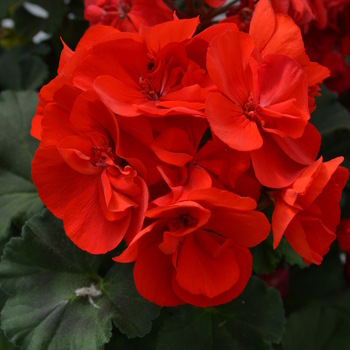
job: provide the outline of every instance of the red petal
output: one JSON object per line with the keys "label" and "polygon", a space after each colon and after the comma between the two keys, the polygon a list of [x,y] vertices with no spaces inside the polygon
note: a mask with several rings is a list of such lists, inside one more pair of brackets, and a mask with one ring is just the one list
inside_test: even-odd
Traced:
{"label": "red petal", "polygon": [[96,176],[87,176],[77,172],[74,170],[63,160],[56,147],[44,147],[38,149],[35,154],[32,164],[32,173],[33,181],[37,188],[40,197],[50,211],[56,216],[62,220],[66,209],[66,208],[71,201],[82,193],[96,181]]}
{"label": "red petal", "polygon": [[181,42],[192,37],[199,23],[199,18],[190,18],[192,19],[175,20],[148,27],[141,25],[139,31],[140,37],[144,39],[147,45],[148,49],[154,56],[163,48],[170,43],[177,42]]}
{"label": "red petal", "polygon": [[262,138],[255,122],[250,121],[243,113],[242,108],[233,103],[221,94],[214,93],[208,96],[206,104],[206,115],[213,133],[221,140],[234,149],[242,151],[247,151],[257,149],[262,146]]}
{"label": "red petal", "polygon": [[190,293],[186,290],[180,287],[176,279],[175,275],[173,275],[172,284],[173,289],[176,294],[185,302],[199,307],[204,307],[215,306],[229,302],[236,297],[241,294],[250,278],[252,271],[252,257],[250,251],[246,248],[238,246],[234,246],[234,248],[228,248],[233,250],[240,272],[239,278],[237,282],[229,290],[222,293],[212,298],[209,298],[203,295],[195,295]]}
{"label": "red petal", "polygon": [[152,149],[162,161],[171,164],[178,166],[183,166],[187,163],[191,161],[196,155],[196,150],[194,146],[191,142],[187,133],[179,128],[170,128],[163,131],[155,140],[151,146]]}
{"label": "red petal", "polygon": [[265,133],[263,136],[264,140],[263,146],[257,150],[251,151],[251,158],[253,167],[257,178],[262,185],[273,188],[281,188],[289,186],[293,182],[295,181],[304,169],[305,165],[299,163],[291,159],[279,146],[269,134]]}
{"label": "red petal", "polygon": [[192,234],[186,236],[178,255],[176,279],[180,286],[191,294],[199,295],[203,295],[211,298],[216,296],[231,288],[238,280],[240,272],[236,260],[234,252],[227,248],[231,245],[229,241],[221,238],[219,243],[214,234],[202,230],[198,230]]}
{"label": "red petal", "polygon": [[260,0],[257,4],[255,8],[253,16],[251,21],[250,26],[249,34],[253,37],[255,44],[259,51],[262,51],[266,44],[270,40],[275,29],[275,14],[269,0]]}
{"label": "red petal", "polygon": [[140,88],[137,89],[135,86],[131,86],[110,76],[100,76],[95,79],[93,86],[97,93],[106,105],[109,108],[115,113],[124,116],[137,116],[143,113],[138,112],[137,104],[144,103],[148,101],[146,97],[140,90]]}
{"label": "red petal", "polygon": [[251,70],[249,64],[249,59],[255,47],[253,39],[247,34],[240,32],[228,31],[221,35],[214,38],[210,43],[207,55],[207,69],[212,80],[219,89],[223,93],[239,106],[243,106],[248,102],[248,98],[252,90],[252,81]]}
{"label": "red petal", "polygon": [[208,208],[212,210],[216,208],[217,206],[235,209],[239,211],[248,211],[256,209],[256,202],[252,199],[248,197],[241,197],[234,193],[222,190],[215,188],[207,188],[209,189],[196,190],[192,192],[189,196],[188,200],[192,200],[202,204],[206,208]]}
{"label": "red petal", "polygon": [[158,247],[158,244],[151,245],[140,254],[137,259],[134,268],[134,278],[136,287],[141,296],[150,301],[155,303],[160,306],[177,306],[185,303],[173,292],[171,281],[174,270],[172,263],[172,256],[164,254]]}
{"label": "red petal", "polygon": [[257,245],[261,242],[266,239],[270,231],[271,227],[269,222],[264,214],[260,212],[241,212],[221,207],[212,210],[212,214],[208,223],[204,225],[203,229],[213,231],[225,237],[232,239],[238,245],[246,247],[252,247]]}
{"label": "red petal", "polygon": [[116,221],[108,221],[105,216],[102,210],[99,196],[98,181],[73,199],[66,208],[63,220],[66,233],[69,238],[80,248],[92,254],[104,254],[116,248],[124,237],[129,225],[131,213],[129,212],[123,219]]}

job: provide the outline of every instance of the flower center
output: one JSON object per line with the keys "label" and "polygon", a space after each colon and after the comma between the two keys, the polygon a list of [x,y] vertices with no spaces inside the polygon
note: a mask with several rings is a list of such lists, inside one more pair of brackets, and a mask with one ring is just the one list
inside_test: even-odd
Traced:
{"label": "flower center", "polygon": [[260,117],[256,110],[257,104],[253,101],[253,97],[252,94],[251,94],[248,99],[248,101],[245,105],[245,108],[244,113],[247,118],[252,121],[253,121],[259,125],[263,126],[265,125],[265,121]]}
{"label": "flower center", "polygon": [[143,76],[142,75],[139,79],[139,84],[142,90],[141,90],[149,99],[154,101],[159,100],[160,95],[156,90],[154,79],[143,78]]}
{"label": "flower center", "polygon": [[91,154],[90,161],[92,165],[96,166],[107,167],[110,165],[120,165],[122,161],[122,159],[115,155],[113,148],[109,145],[107,145],[103,147],[97,146],[93,146],[91,150]]}
{"label": "flower center", "polygon": [[120,18],[124,18],[126,17],[128,12],[130,12],[131,8],[131,5],[124,0],[119,0],[119,6],[118,13]]}
{"label": "flower center", "polygon": [[169,220],[168,224],[170,231],[177,231],[183,227],[188,228],[194,227],[198,225],[199,220],[193,217],[189,214],[185,214],[180,217],[180,218]]}

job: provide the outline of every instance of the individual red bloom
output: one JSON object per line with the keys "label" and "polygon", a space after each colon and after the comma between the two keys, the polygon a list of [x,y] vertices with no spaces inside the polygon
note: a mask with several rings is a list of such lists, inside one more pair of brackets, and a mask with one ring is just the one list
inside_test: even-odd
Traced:
{"label": "individual red bloom", "polygon": [[278,188],[287,186],[296,179],[304,167],[312,162],[317,155],[319,144],[319,136],[317,132],[308,122],[309,117],[307,76],[298,63],[286,55],[280,54],[270,54],[265,56],[263,62],[259,65],[259,57],[255,56],[255,42],[249,35],[239,32],[230,31],[213,39],[210,44],[207,57],[207,64],[209,75],[222,93],[210,93],[206,103],[206,115],[213,133],[229,146],[234,149],[241,151],[250,151],[253,165],[258,180],[265,186]]}
{"label": "individual red bloom", "polygon": [[350,219],[348,218],[342,220],[339,225],[336,232],[337,236],[338,243],[340,248],[341,249],[345,251],[350,251]]}
{"label": "individual red bloom", "polygon": [[114,27],[124,32],[137,32],[141,25],[152,26],[164,22],[172,20],[172,13],[168,7],[164,4],[162,0],[84,0],[85,9],[84,12],[84,18],[89,21],[90,26],[101,24]]}
{"label": "individual red bloom", "polygon": [[339,203],[341,192],[345,185],[348,178],[348,170],[338,165],[343,161],[343,157],[339,157],[330,161],[322,163],[322,157],[307,168],[293,184],[286,188],[278,191],[274,191],[270,193],[275,203],[275,206],[272,218],[272,228],[274,239],[273,247],[277,247],[283,235],[284,235],[292,247],[298,254],[302,256],[305,262],[319,264],[322,262],[322,257],[328,252],[330,244],[336,237],[335,232],[340,220],[340,210]]}
{"label": "individual red bloom", "polygon": [[[137,163],[130,158],[130,162],[120,157],[120,131],[114,114],[109,111],[98,98],[94,91],[87,91],[78,96],[74,101],[73,106],[69,114],[59,103],[51,103],[45,106],[41,124],[42,128],[42,144],[35,154],[32,164],[32,176],[40,197],[44,203],[52,213],[63,221],[66,234],[78,247],[93,254],[105,253],[115,248],[124,237],[129,243],[139,231],[142,226],[148,203],[148,191],[145,181],[137,174]],[[71,96],[65,94],[68,105]],[[59,93],[54,96],[59,100]]]}
{"label": "individual red bloom", "polygon": [[161,306],[174,306],[186,303],[202,307],[213,306],[228,302],[239,295],[243,290],[251,275],[252,269],[252,257],[248,248],[258,244],[268,236],[270,225],[263,213],[254,211],[257,203],[248,197],[244,198],[228,192],[212,188],[192,192],[185,201],[168,206],[160,207],[149,210],[145,215],[155,220],[152,224],[141,231],[119,257],[113,259],[118,262],[131,262],[136,260],[134,268],[134,278],[136,287],[141,295],[147,299]]}
{"label": "individual red bloom", "polygon": [[[186,51],[186,44],[194,33],[199,22],[197,18],[186,20],[176,20],[151,27],[141,26],[139,34],[134,34],[122,33],[115,31],[111,37],[91,48],[75,70],[73,80],[74,85],[83,90],[93,88],[109,108],[117,114],[128,117],[146,114],[153,116],[159,116],[185,114],[195,116],[204,116],[204,103],[212,85],[205,71],[194,61],[188,58]],[[96,33],[100,32],[100,27],[94,27]]]}

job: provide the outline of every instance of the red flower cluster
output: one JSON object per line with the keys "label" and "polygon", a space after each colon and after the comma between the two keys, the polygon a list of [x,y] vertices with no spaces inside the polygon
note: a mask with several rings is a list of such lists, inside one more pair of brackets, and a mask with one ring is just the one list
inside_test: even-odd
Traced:
{"label": "red flower cluster", "polygon": [[66,233],[77,246],[93,254],[102,254],[114,249],[123,238],[129,247],[114,261],[135,262],[134,275],[136,287],[142,296],[158,304],[171,306],[187,303],[203,307],[226,303],[241,293],[252,273],[252,257],[249,248],[257,245],[268,236],[271,226],[265,215],[255,209],[261,195],[276,204],[272,224],[275,247],[284,234],[294,249],[307,261],[319,264],[335,236],[334,232],[339,221],[339,196],[347,178],[347,171],[339,166],[341,158],[325,163],[316,159],[321,137],[309,121],[319,83],[329,75],[327,69],[310,61],[305,52],[299,29],[289,16],[275,14],[268,0],[261,0],[256,7],[248,34],[238,31],[236,24],[228,23],[209,28],[194,37],[199,19],[174,20],[148,27],[141,25],[138,33],[122,32],[110,26],[94,26],[86,32],[74,52],[64,45],[57,77],[40,90],[37,112],[32,125],[32,135],[42,140],[32,163],[32,173],[39,195],[47,207],[64,222]]}

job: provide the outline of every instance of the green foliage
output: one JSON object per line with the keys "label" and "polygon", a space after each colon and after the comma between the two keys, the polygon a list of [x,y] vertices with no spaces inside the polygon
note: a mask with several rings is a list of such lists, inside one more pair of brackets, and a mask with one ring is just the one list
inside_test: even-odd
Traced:
{"label": "green foliage", "polygon": [[9,239],[11,223],[20,230],[25,221],[41,210],[43,206],[37,194],[36,189],[31,180],[31,162],[38,144],[37,140],[31,137],[29,133],[32,118],[35,112],[37,101],[36,93],[31,91],[17,93],[7,91],[0,94],[0,246],[1,252],[5,242]]}
{"label": "green foliage", "polygon": [[29,54],[31,53],[26,53],[23,47],[17,46],[4,52],[0,57],[0,63],[1,69],[7,74],[0,74],[0,90],[10,89],[15,90],[29,90],[41,87],[48,75],[48,70],[47,66],[40,57]]}
{"label": "green foliage", "polygon": [[332,309],[318,305],[311,305],[303,309],[292,314],[288,320],[286,326],[286,330],[283,336],[282,343],[282,350],[321,350],[325,349],[330,350],[339,350],[348,348],[350,341],[350,335],[349,331],[350,327],[350,322],[340,316]]}
{"label": "green foliage", "polygon": [[[129,337],[143,336],[151,330],[151,322],[159,313],[159,307],[143,299],[137,292],[133,282],[131,265],[114,264],[102,280],[96,272],[103,261],[103,256],[94,256],[80,250],[66,237],[61,222],[45,210],[43,214],[35,216],[27,222],[23,229],[23,238],[12,238],[6,247],[0,267],[1,287],[11,295],[2,312],[2,327],[10,340],[26,349],[38,350],[43,349],[100,349],[111,337],[112,321],[121,331]],[[88,296],[76,295],[77,290],[91,286],[91,283],[102,294],[98,296],[91,296],[93,303],[89,302]]]}
{"label": "green foliage", "polygon": [[329,90],[323,86],[321,91],[322,97],[316,99],[317,108],[313,113],[311,118],[311,122],[317,129],[323,137],[328,134],[340,129],[345,129],[350,130],[350,121],[349,112],[339,103],[337,94]]}
{"label": "green foliage", "polygon": [[165,320],[164,325],[159,334],[157,350],[164,350],[181,349],[185,350],[234,349],[259,350],[272,349],[271,342],[279,342],[282,336],[284,324],[284,312],[281,298],[276,290],[267,288],[265,283],[253,276],[249,282],[243,293],[239,297],[228,304],[213,308],[201,309],[189,306],[184,306],[173,309],[173,316]]}

